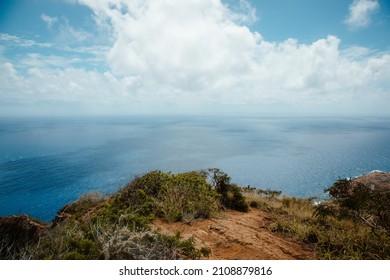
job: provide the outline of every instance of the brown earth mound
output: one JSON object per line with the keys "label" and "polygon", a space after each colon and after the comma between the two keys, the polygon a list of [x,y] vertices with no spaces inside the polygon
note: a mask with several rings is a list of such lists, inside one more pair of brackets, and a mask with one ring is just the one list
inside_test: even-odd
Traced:
{"label": "brown earth mound", "polygon": [[390,172],[386,172],[377,171],[370,173],[358,177],[353,179],[353,181],[359,182],[370,188],[381,191],[386,192],[390,192]]}
{"label": "brown earth mound", "polygon": [[41,235],[45,233],[48,227],[48,225],[32,219],[26,215],[19,216],[0,217],[0,259],[6,251],[12,249],[17,250],[24,247],[27,244],[38,239]]}
{"label": "brown earth mound", "polygon": [[268,225],[271,221],[267,214],[257,209],[251,209],[249,212],[245,213],[228,210],[222,213],[220,218],[195,221],[191,224],[180,223],[167,223],[160,220],[155,220],[154,227],[164,233],[171,234],[175,234],[178,230],[184,238],[194,238],[197,247],[208,247],[213,251],[208,259],[223,260],[233,260],[237,259],[246,260],[262,260],[315,259],[313,251],[289,238],[273,233],[268,229]]}

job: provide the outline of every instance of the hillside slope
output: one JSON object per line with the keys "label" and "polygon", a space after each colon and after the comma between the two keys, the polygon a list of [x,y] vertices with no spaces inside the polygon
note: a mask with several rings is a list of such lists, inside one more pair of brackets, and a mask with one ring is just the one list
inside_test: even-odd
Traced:
{"label": "hillside slope", "polygon": [[32,219],[26,215],[0,218],[0,259],[161,259],[165,260],[180,259],[214,259],[219,260],[254,259],[390,259],[390,192],[385,191],[390,173],[376,172],[354,179],[340,179],[325,191],[329,194],[329,199],[315,204],[313,198],[301,198],[282,196],[280,191],[262,190],[248,187],[242,188],[230,182],[230,177],[218,169],[203,170],[176,174],[153,171],[136,178],[114,194],[104,197],[98,192],[87,193],[75,201],[64,206],[50,224]]}
{"label": "hillside slope", "polygon": [[219,218],[195,221],[191,224],[179,222],[175,223],[167,223],[160,219],[157,220],[153,223],[155,228],[166,234],[174,234],[178,231],[182,233],[183,238],[193,238],[197,247],[207,247],[211,249],[211,253],[208,259],[221,260],[280,260],[303,259],[314,259],[314,255],[313,250],[287,237],[274,233],[269,230],[269,226],[271,219],[267,213],[257,209],[251,208],[251,210],[245,213],[231,210],[227,210],[222,213]]}
{"label": "hillside slope", "polygon": [[373,172],[366,174],[363,175],[353,179],[353,181],[359,182],[373,189],[384,192],[390,192],[390,172],[374,171]]}

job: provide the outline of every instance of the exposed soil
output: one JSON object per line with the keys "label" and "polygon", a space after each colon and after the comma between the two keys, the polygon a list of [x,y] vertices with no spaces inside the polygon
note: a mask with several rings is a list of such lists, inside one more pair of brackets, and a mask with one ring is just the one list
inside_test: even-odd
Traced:
{"label": "exposed soil", "polygon": [[198,248],[208,246],[213,251],[208,259],[221,260],[254,260],[258,259],[267,260],[310,259],[315,259],[314,254],[312,250],[304,245],[300,244],[293,240],[270,231],[267,226],[271,221],[267,214],[257,209],[252,209],[247,213],[238,212],[229,210],[222,213],[220,218],[195,221],[191,224],[186,224],[181,222],[175,223],[169,223],[159,220],[155,220],[154,227],[164,233],[169,234],[174,234],[179,230],[182,234],[183,238],[193,237]]}
{"label": "exposed soil", "polygon": [[376,171],[375,172],[369,173],[353,179],[353,181],[356,181],[362,183],[368,187],[384,192],[390,192],[390,172],[386,172]]}

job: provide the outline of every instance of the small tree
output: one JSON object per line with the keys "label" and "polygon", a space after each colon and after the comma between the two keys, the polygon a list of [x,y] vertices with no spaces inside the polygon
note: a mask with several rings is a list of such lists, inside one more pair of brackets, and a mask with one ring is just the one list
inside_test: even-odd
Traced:
{"label": "small tree", "polygon": [[328,193],[331,197],[331,201],[318,206],[316,210],[316,215],[319,216],[337,215],[341,218],[350,218],[364,223],[372,228],[375,235],[378,230],[384,230],[390,237],[390,193],[386,193],[372,189],[359,182],[346,179],[340,179],[324,192]]}
{"label": "small tree", "polygon": [[220,196],[220,201],[222,205],[228,208],[243,212],[247,212],[249,208],[244,196],[242,194],[240,188],[236,185],[230,182],[231,178],[228,175],[217,168],[208,169],[208,174],[211,180],[211,182],[215,190]]}

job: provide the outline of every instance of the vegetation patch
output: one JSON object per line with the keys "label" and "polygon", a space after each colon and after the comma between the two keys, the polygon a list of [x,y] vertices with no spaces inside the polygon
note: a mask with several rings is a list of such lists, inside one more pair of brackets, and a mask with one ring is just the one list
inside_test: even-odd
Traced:
{"label": "vegetation patch", "polygon": [[277,194],[271,195],[272,192],[252,189],[243,189],[246,197],[250,205],[268,212],[272,218],[268,228],[272,231],[285,235],[310,246],[315,250],[317,258],[322,259],[390,259],[390,237],[389,232],[390,198],[389,193],[374,190],[360,183],[345,179],[341,179],[325,191],[331,197],[320,203],[314,203],[315,198],[302,199],[294,197],[288,197]]}
{"label": "vegetation patch", "polygon": [[[156,216],[169,222],[190,222],[195,219],[204,219],[216,216],[223,207],[238,208],[247,210],[245,202],[237,186],[230,184],[230,178],[218,169],[213,178],[215,185],[210,182],[210,171],[188,172],[177,174],[154,171],[136,178],[116,193],[110,196],[104,197],[98,192],[90,192],[80,197],[77,201],[67,204],[60,210],[50,226],[46,226],[47,232],[22,243],[17,248],[9,246],[9,242],[0,244],[1,259],[197,259],[201,257],[210,255],[210,249],[206,247],[197,249],[192,239],[182,239],[179,233],[173,236],[165,235],[150,229],[150,224]],[[222,184],[226,185],[225,189],[221,191]]]}
{"label": "vegetation patch", "polygon": [[231,184],[231,178],[227,174],[216,168],[208,169],[208,172],[206,173],[209,177],[215,190],[219,194],[219,198],[221,205],[227,208],[243,212],[247,212],[249,208],[249,204],[246,202],[245,198],[242,194],[241,188],[235,184]]}
{"label": "vegetation patch", "polygon": [[313,248],[318,259],[390,259],[390,192],[384,192],[376,188],[368,187],[358,180],[341,179],[325,191],[330,199],[315,204],[315,198],[300,198],[283,196],[279,191],[254,189],[250,187],[242,188],[232,183],[230,177],[219,169],[212,169],[174,174],[169,172],[153,171],[135,179],[116,193],[106,197],[97,192],[87,193],[74,202],[63,207],[51,224],[44,224],[25,215],[12,217],[0,218],[0,259],[168,259],[197,259],[209,256],[211,252],[210,248],[196,248],[193,238],[183,239],[179,232],[174,235],[166,235],[151,229],[150,225],[156,217],[169,222],[190,222],[196,219],[205,219],[217,216],[219,212],[228,209],[246,212],[251,207],[260,209],[266,213],[269,230],[292,238]]}

